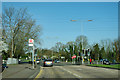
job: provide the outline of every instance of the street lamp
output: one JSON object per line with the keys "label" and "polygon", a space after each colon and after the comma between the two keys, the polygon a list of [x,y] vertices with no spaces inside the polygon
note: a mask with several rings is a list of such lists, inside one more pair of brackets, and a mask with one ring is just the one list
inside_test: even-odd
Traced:
{"label": "street lamp", "polygon": [[[80,20],[81,26],[81,34],[83,34],[83,27],[82,23],[85,22],[90,21],[94,21],[92,20],[88,20],[82,21],[84,20]],[[82,58],[82,64],[84,64],[83,57],[84,52],[83,51]],[[82,51],[83,49],[83,37],[82,39]],[[71,20],[69,21],[75,22],[78,20]]]}

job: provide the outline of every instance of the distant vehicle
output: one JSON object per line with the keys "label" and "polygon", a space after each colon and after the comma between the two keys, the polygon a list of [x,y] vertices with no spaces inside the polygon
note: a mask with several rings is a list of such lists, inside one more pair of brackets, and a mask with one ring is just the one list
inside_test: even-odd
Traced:
{"label": "distant vehicle", "polygon": [[47,66],[51,66],[52,67],[53,66],[53,62],[52,59],[46,59],[43,61],[43,65],[44,67]]}
{"label": "distant vehicle", "polygon": [[60,61],[59,60],[55,60],[55,63],[60,63]]}
{"label": "distant vehicle", "polygon": [[101,59],[100,62],[101,60],[102,64],[110,65],[110,62],[106,59]]}
{"label": "distant vehicle", "polygon": [[110,63],[107,59],[107,61],[103,61],[103,64],[110,65]]}
{"label": "distant vehicle", "polygon": [[40,64],[40,59],[38,59],[36,60],[37,64]]}
{"label": "distant vehicle", "polygon": [[21,60],[19,58],[18,63],[19,64],[21,64]]}
{"label": "distant vehicle", "polygon": [[29,64],[32,64],[32,61],[29,61]]}

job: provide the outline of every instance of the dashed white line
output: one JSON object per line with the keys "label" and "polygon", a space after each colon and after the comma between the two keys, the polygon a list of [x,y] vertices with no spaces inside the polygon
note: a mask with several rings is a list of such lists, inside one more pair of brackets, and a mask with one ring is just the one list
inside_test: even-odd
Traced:
{"label": "dashed white line", "polygon": [[83,70],[81,69],[76,69],[79,70]]}
{"label": "dashed white line", "polygon": [[61,67],[58,67],[64,70],[73,75],[79,78],[83,78],[82,77],[68,70]]}

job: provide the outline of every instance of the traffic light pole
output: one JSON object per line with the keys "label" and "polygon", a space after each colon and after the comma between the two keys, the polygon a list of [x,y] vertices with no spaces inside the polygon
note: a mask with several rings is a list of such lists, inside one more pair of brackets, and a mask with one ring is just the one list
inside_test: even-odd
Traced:
{"label": "traffic light pole", "polygon": [[88,53],[87,51],[88,59],[88,65],[91,57],[90,56],[90,49],[89,48],[87,49]]}
{"label": "traffic light pole", "polygon": [[37,67],[36,56],[35,57],[35,69]]}
{"label": "traffic light pole", "polygon": [[89,60],[89,54],[88,57],[88,65],[89,63],[90,58]]}
{"label": "traffic light pole", "polygon": [[[83,21],[82,20],[80,21],[81,25],[81,34],[83,34],[83,33],[82,30],[83,32],[83,27],[82,23]],[[84,64],[83,58],[84,60],[83,56],[84,52],[82,54],[82,64]],[[83,49],[83,37],[82,39],[82,51]],[[73,21],[78,21],[76,20],[70,20]],[[86,20],[89,21],[93,21],[91,20]]]}

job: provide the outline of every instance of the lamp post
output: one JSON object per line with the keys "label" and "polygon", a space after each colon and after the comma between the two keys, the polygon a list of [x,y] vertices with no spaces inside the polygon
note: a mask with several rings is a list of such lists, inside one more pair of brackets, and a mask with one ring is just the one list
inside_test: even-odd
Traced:
{"label": "lamp post", "polygon": [[[81,33],[83,36],[83,22],[90,21],[94,21],[92,20],[84,20],[86,21],[80,20],[81,26]],[[82,54],[82,64],[84,64],[83,57],[84,51]],[[83,37],[82,39],[82,51],[83,49]],[[71,20],[69,21],[75,22],[78,20]]]}
{"label": "lamp post", "polygon": [[53,49],[52,51],[52,62],[53,60]]}

